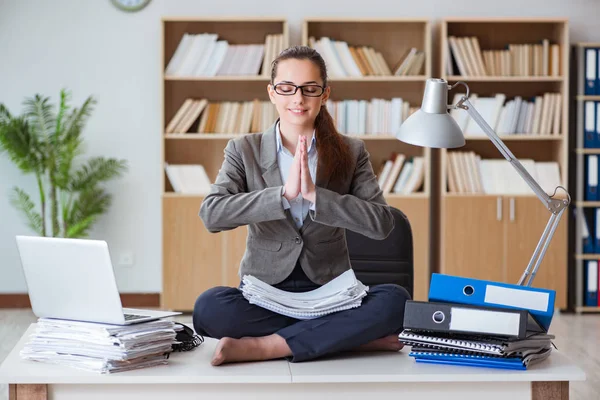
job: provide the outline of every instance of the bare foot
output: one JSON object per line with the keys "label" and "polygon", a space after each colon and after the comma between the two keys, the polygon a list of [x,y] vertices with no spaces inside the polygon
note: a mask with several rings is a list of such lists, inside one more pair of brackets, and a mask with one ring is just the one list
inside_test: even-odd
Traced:
{"label": "bare foot", "polygon": [[404,346],[398,339],[398,335],[391,335],[384,337],[380,338],[358,347],[353,350],[357,351],[397,351],[401,350]]}
{"label": "bare foot", "polygon": [[227,363],[249,361],[259,361],[280,358],[288,356],[292,354],[290,349],[285,340],[279,335],[274,334],[269,336],[259,337],[246,337],[239,339],[235,339],[227,337],[221,339],[217,345],[211,364],[216,366]]}

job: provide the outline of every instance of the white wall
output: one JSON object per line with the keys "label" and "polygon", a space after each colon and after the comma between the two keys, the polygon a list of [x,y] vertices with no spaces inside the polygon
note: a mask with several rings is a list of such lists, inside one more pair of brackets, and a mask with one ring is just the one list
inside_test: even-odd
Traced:
{"label": "white wall", "polygon": [[[352,17],[427,17],[433,20],[449,16],[553,16],[570,18],[570,41],[600,41],[598,26],[600,2],[596,0],[557,0],[449,1],[431,0],[409,1],[371,0],[367,3],[347,0],[249,1],[154,0],[142,12],[131,14],[119,11],[107,0],[0,0],[0,102],[5,104],[13,114],[21,114],[23,98],[39,93],[56,101],[61,88],[66,87],[73,92],[73,105],[80,105],[89,94],[96,96],[98,104],[84,132],[87,147],[86,156],[101,155],[128,159],[131,168],[125,177],[109,183],[109,191],[114,194],[114,204],[93,231],[91,237],[108,240],[121,292],[161,292],[161,236],[160,165],[160,76],[160,20],[162,16],[280,16],[289,19],[291,44],[299,44],[302,18],[321,16]],[[0,293],[26,293],[14,237],[18,234],[32,234],[7,200],[11,186],[19,185],[32,194],[37,193],[32,175],[24,177],[5,157],[0,155]],[[136,263],[128,268],[116,264],[120,252],[133,250]]]}

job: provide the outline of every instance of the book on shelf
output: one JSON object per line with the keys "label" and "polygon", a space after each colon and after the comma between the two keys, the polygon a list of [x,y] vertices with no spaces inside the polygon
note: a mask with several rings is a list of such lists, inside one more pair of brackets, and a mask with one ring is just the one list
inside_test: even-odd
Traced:
{"label": "book on shelf", "polygon": [[261,101],[257,99],[239,102],[231,101],[211,102],[206,99],[195,99],[189,98],[184,101],[167,126],[165,133],[169,135],[179,135],[187,133],[209,133],[242,134],[262,132],[272,125],[277,118],[277,113],[273,104],[269,101]]}
{"label": "book on shelf", "polygon": [[583,292],[584,305],[590,307],[600,307],[598,292],[600,272],[599,269],[599,264],[598,260],[586,260],[585,263],[584,276],[585,280],[584,293]]}
{"label": "book on shelf", "polygon": [[[507,100],[506,94],[500,93],[487,97],[480,96],[475,93],[470,94],[469,100],[475,108],[493,130],[499,135],[525,134],[538,135],[561,135],[562,98],[562,94],[547,92],[528,99],[520,96]],[[451,114],[466,136],[486,136],[484,130],[463,110],[452,109]],[[459,100],[464,94],[456,93],[452,104],[457,104]]]}
{"label": "book on shelf", "polygon": [[[473,151],[453,151],[447,153],[447,180],[449,193],[488,194],[511,195],[528,195],[534,193],[518,174],[512,165],[506,159],[483,159]],[[547,194],[552,195],[556,187],[560,185],[560,174],[558,162],[553,161],[545,162],[528,159],[519,159],[522,165],[540,185]]]}
{"label": "book on shelf", "polygon": [[225,40],[218,40],[218,34],[205,32],[197,34],[184,33],[165,70],[165,76],[170,77],[225,76],[255,76],[259,75],[270,76],[270,64],[284,48],[283,34],[266,34],[264,43],[246,44],[232,44]]}
{"label": "book on shelf", "polygon": [[423,187],[425,171],[425,161],[423,156],[408,157],[400,153],[393,153],[390,158],[383,162],[377,174],[379,187],[382,189],[384,195],[392,193],[406,195],[418,192]]}
{"label": "book on shelf", "polygon": [[309,46],[318,51],[325,60],[329,74],[332,78],[341,77],[384,76],[397,76],[418,75],[421,73],[425,60],[425,53],[415,48],[411,48],[400,61],[393,72],[381,53],[370,46],[353,46],[344,41],[338,40],[334,40],[326,36],[316,39],[313,35],[309,39]]}
{"label": "book on shelf", "polygon": [[418,107],[411,107],[409,103],[401,98],[393,98],[389,100],[378,98],[374,98],[370,100],[363,100],[351,99],[339,101],[330,100],[325,104],[335,123],[337,131],[344,134],[364,135],[367,134],[391,134],[397,131],[402,122],[408,118],[412,113],[419,109]]}
{"label": "book on shelf", "polygon": [[168,179],[175,193],[187,194],[206,195],[210,193],[211,187],[211,182],[203,166],[199,164],[171,164],[165,162],[165,171]]}
{"label": "book on shelf", "polygon": [[449,75],[476,76],[534,76],[557,77],[561,76],[561,49],[559,44],[552,44],[547,38],[536,44],[526,43],[522,44],[512,43],[507,44],[503,50],[482,50],[477,37],[473,36],[460,37],[454,36],[447,37],[448,45],[448,56],[446,70]]}

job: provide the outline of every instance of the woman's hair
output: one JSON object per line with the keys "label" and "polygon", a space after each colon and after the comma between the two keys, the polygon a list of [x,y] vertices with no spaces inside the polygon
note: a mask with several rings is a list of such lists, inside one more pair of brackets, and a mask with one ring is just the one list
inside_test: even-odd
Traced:
{"label": "woman's hair", "polygon": [[[342,136],[337,130],[334,122],[325,105],[323,103],[315,120],[316,140],[316,145],[319,156],[319,160],[318,169],[322,168],[324,173],[331,176],[331,181],[338,182],[344,179],[350,173],[351,163],[351,156],[349,146],[344,140]],[[307,46],[295,46],[286,49],[279,54],[272,63],[271,76],[271,83],[273,86],[279,62],[290,59],[304,60],[308,60],[314,63],[319,69],[321,78],[323,82],[323,86],[327,88],[327,71],[325,62],[321,55],[315,50]]]}

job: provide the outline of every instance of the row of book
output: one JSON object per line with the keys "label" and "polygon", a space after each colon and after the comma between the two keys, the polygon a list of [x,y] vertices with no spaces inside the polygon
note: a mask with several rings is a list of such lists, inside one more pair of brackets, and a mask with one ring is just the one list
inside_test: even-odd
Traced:
{"label": "row of book", "polygon": [[400,153],[393,153],[390,158],[383,162],[377,173],[378,183],[384,194],[394,193],[397,194],[410,194],[418,192],[424,187],[425,169],[424,157],[410,157]]}
{"label": "row of book", "polygon": [[235,75],[233,76],[262,75],[269,76],[271,63],[284,48],[283,34],[266,34],[265,44],[231,44],[224,40],[219,40],[216,33],[204,33],[196,34],[184,33],[184,34],[166,68],[165,75],[169,77],[220,76]]}
{"label": "row of book", "polygon": [[19,354],[22,359],[51,364],[60,365],[97,373],[108,374],[168,364],[168,357],[176,340],[177,327],[174,322],[167,320],[159,320],[123,326],[56,319],[39,318],[34,332]]}
{"label": "row of book", "polygon": [[370,100],[357,100],[329,101],[325,103],[328,110],[335,122],[337,131],[344,134],[354,134],[358,135],[373,134],[393,134],[398,130],[402,122],[406,120],[418,108],[410,107],[409,103],[401,98],[393,98],[390,100],[378,98],[374,98]]}
{"label": "row of book", "polygon": [[[552,93],[548,92],[527,100],[520,95],[506,102],[506,95],[501,93],[488,97],[481,97],[474,93],[470,95],[469,100],[476,110],[493,130],[498,134],[558,135],[562,133],[561,128],[563,100],[561,93]],[[451,114],[466,135],[479,136],[485,136],[485,132],[468,114],[464,109],[452,109]],[[456,94],[453,101],[455,105],[464,94]]]}
{"label": "row of book", "polygon": [[309,46],[313,48],[319,52],[325,61],[327,66],[329,76],[333,78],[340,77],[383,76],[398,76],[417,75],[421,74],[425,60],[425,53],[415,48],[411,48],[402,58],[392,71],[381,53],[370,46],[351,46],[347,42],[339,40],[334,40],[325,36],[318,39],[312,36],[309,39]]}
{"label": "row of book", "polygon": [[211,187],[211,182],[203,165],[197,164],[173,164],[165,163],[165,172],[173,190],[176,193],[202,195],[206,195],[210,193]]}
{"label": "row of book", "polygon": [[[545,361],[551,354],[555,336],[549,333],[554,304],[555,292],[547,290],[434,273],[431,278],[428,301],[407,301],[405,305],[403,324],[403,330],[399,335],[399,342],[411,347],[409,356],[414,358],[416,362],[423,363],[517,370],[526,370],[530,366]],[[537,304],[530,299],[542,295],[546,298]],[[469,295],[478,292],[477,296]]]}
{"label": "row of book", "polygon": [[561,76],[560,53],[560,45],[550,43],[548,39],[544,39],[538,44],[508,44],[504,50],[482,50],[477,37],[473,36],[462,37],[448,36],[449,58],[447,65],[447,73],[451,75],[478,76]]}
{"label": "row of book", "polygon": [[197,133],[213,133],[242,134],[262,132],[272,125],[277,118],[277,110],[270,101],[262,101],[258,100],[238,102],[229,101],[219,102],[210,102],[206,99],[197,99],[187,98],[167,125],[165,133],[178,135],[190,132]]}
{"label": "row of book", "polygon": [[[165,134],[206,133],[220,133],[241,134],[263,132],[277,119],[277,111],[271,102],[258,100],[235,102],[231,101],[215,102],[210,102],[206,99],[186,98],[169,122],[165,130]],[[359,100],[327,101],[326,106],[334,121],[339,133],[360,135],[369,134],[392,134],[397,131],[402,122],[419,108],[411,107],[409,103],[401,98],[394,98],[390,100],[374,98],[370,100]]]}
{"label": "row of book", "polygon": [[[448,193],[492,194],[507,195],[526,195],[535,194],[532,190],[516,171],[512,165],[505,159],[483,159],[473,151],[453,151],[447,153],[448,160],[447,167]],[[539,184],[546,193],[552,195],[561,182],[558,162],[548,162],[542,162],[529,159],[519,159],[524,168]]]}

